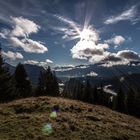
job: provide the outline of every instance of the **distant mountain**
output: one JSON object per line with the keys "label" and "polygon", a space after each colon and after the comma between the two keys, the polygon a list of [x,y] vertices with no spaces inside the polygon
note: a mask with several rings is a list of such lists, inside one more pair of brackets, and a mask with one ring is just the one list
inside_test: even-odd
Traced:
{"label": "distant mountain", "polygon": [[124,74],[139,73],[140,73],[140,65],[135,66],[123,65],[119,65],[110,67],[106,67],[104,66],[100,63],[96,64],[90,65],[83,65],[72,67],[62,67],[55,69],[56,71],[57,76],[60,77],[84,77],[88,76],[95,77],[110,78],[115,76],[119,76]]}
{"label": "distant mountain", "polygon": [[[44,71],[44,68],[40,66],[27,64],[24,64],[24,67],[28,75],[32,82],[32,84],[37,84],[38,83],[38,79],[40,72],[40,71]],[[13,74],[15,70],[15,67],[8,64],[6,65],[8,66],[11,73]]]}
{"label": "distant mountain", "polygon": [[[54,67],[53,69],[56,73],[57,77],[64,82],[68,80],[72,77],[82,79],[80,80],[90,79],[94,82],[92,83],[99,83],[100,81],[108,83],[107,81],[111,81],[112,79],[112,83],[118,80],[113,80],[115,79],[119,79],[123,76],[129,76],[132,74],[140,74],[140,65],[134,65],[136,66],[130,65],[132,66],[126,65],[119,65],[110,67],[106,67],[101,63],[97,63],[99,64],[87,65],[70,66],[62,67]],[[40,71],[44,71],[44,68],[40,66],[27,64],[24,64],[24,66],[33,84],[37,84],[38,80],[38,78]],[[11,66],[12,65],[7,64],[9,68],[11,73],[14,73],[15,67]]]}

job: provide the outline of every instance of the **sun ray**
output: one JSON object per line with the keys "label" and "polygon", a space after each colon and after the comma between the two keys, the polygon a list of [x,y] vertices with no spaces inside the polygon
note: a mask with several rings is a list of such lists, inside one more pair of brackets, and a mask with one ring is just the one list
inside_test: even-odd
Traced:
{"label": "sun ray", "polygon": [[97,31],[90,25],[89,24],[90,21],[89,20],[85,21],[84,25],[83,26],[78,24],[77,23],[73,21],[58,15],[54,15],[56,18],[67,25],[68,25],[67,29],[66,27],[61,28],[63,27],[54,28],[59,32],[62,32],[63,36],[62,38],[68,40],[68,41],[72,40],[79,39],[79,41],[85,40],[88,41],[94,41],[94,42],[98,41],[98,37],[99,39]]}

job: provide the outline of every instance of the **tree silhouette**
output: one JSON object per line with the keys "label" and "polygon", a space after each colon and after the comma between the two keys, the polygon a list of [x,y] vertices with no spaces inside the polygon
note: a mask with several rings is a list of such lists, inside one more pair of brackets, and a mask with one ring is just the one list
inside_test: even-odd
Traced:
{"label": "tree silhouette", "polygon": [[8,67],[7,69],[3,60],[2,53],[2,51],[0,47],[0,102],[6,102],[14,99],[15,98],[15,94],[14,81],[13,77],[11,76],[8,70]]}
{"label": "tree silhouette", "polygon": [[89,103],[93,103],[93,94],[91,86],[89,81],[87,80],[86,82],[84,96],[84,100],[83,98],[84,101]]}
{"label": "tree silhouette", "polygon": [[98,92],[96,84],[93,89],[93,103],[96,103],[94,104],[98,103]]}
{"label": "tree silhouette", "polygon": [[126,101],[128,113],[131,114],[135,113],[134,112],[134,108],[135,110],[134,106],[135,102],[135,94],[131,88],[129,88],[127,95],[127,101]]}
{"label": "tree silhouette", "polygon": [[53,82],[53,86],[52,84],[53,92],[53,96],[59,96],[59,87],[57,79],[55,72],[53,72],[53,80],[52,78]]}
{"label": "tree silhouette", "polygon": [[55,72],[52,72],[50,67],[48,67],[46,71],[42,72],[40,72],[39,81],[37,90],[36,94],[37,96],[40,95],[44,95],[55,96],[59,96],[59,88],[57,78],[55,74]]}
{"label": "tree silhouette", "polygon": [[25,70],[24,65],[19,63],[16,68],[15,72],[14,76],[15,74],[16,86],[16,87],[19,93],[19,97],[26,97],[31,96],[31,83],[27,74]]}
{"label": "tree silhouette", "polygon": [[125,95],[123,91],[121,85],[117,95],[116,102],[116,110],[124,113],[126,112],[125,101]]}

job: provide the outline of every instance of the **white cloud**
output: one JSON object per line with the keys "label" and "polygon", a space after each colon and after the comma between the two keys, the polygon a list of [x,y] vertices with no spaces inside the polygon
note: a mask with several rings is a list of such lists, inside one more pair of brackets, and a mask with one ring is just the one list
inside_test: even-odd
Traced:
{"label": "white cloud", "polygon": [[[25,52],[34,53],[43,53],[47,51],[48,51],[47,47],[46,47],[42,44],[40,42],[36,41],[33,40],[28,38],[28,36],[32,33],[37,33],[40,27],[40,26],[37,25],[37,24],[30,20],[26,19],[22,17],[12,17],[12,20],[14,24],[14,28],[11,32],[10,34],[10,38],[9,39],[14,47],[21,47]],[[18,37],[25,37],[20,39]]]}
{"label": "white cloud", "polygon": [[24,47],[24,43],[19,39],[16,37],[10,37],[9,40],[12,45],[12,46],[17,47],[22,47],[23,48]]}
{"label": "white cloud", "polygon": [[34,53],[43,53],[49,50],[45,47],[45,46],[38,42],[30,39],[23,39],[22,41],[24,44],[24,48],[23,46],[24,51]]}
{"label": "white cloud", "polygon": [[128,65],[129,63],[129,61],[128,60],[125,60],[121,61],[109,61],[102,64],[101,65],[101,66],[106,67],[110,67],[118,65]]}
{"label": "white cloud", "polygon": [[140,63],[140,55],[137,53],[133,51],[129,50],[121,50],[123,51],[119,51],[116,53],[110,53],[101,61],[105,63],[101,65],[103,66],[106,67],[111,67],[115,65],[127,65],[131,63],[132,60],[135,65],[135,61],[136,62]]}
{"label": "white cloud", "polygon": [[89,23],[85,23],[84,27],[80,25],[75,22],[65,18],[61,16],[55,15],[58,19],[67,25],[68,25],[67,28],[57,28],[55,27],[54,29],[59,32],[63,34],[62,38],[64,39],[71,40],[79,39],[79,41],[75,44],[71,50],[72,58],[76,59],[80,59],[87,60],[93,63],[101,61],[101,60],[109,53],[105,50],[109,48],[109,45],[106,43],[101,43],[99,42],[100,38],[99,35],[99,31],[92,27]]}
{"label": "white cloud", "polygon": [[11,37],[10,40],[13,46],[16,47],[21,47],[25,52],[34,53],[43,53],[47,51],[48,51],[47,47],[46,47],[40,43],[36,41],[30,39],[24,38],[26,39],[21,39],[21,40],[16,37]]}
{"label": "white cloud", "polygon": [[24,64],[38,65],[39,63],[39,62],[35,60],[28,60],[23,62],[25,63]]}
{"label": "white cloud", "polygon": [[[84,28],[88,31],[84,32],[81,32],[80,37],[81,38],[71,50],[72,58],[76,59],[80,59],[87,60],[92,63],[102,62],[106,65],[105,66],[122,65],[124,65],[129,64],[131,60],[140,60],[140,56],[135,52],[130,50],[123,50],[116,53],[114,53],[110,52],[108,48],[109,48],[109,44],[115,44],[113,45],[118,46],[120,45],[126,41],[127,41],[123,36],[119,35],[115,36],[110,39],[104,41],[104,43],[100,43],[99,40],[100,42],[99,32],[92,28],[88,30],[88,28]],[[83,35],[81,34],[84,33]],[[93,36],[91,35],[94,34]]]}
{"label": "white cloud", "polygon": [[78,65],[80,66],[76,66],[76,68],[85,69],[89,67],[88,65]]}
{"label": "white cloud", "polygon": [[6,37],[4,33],[0,32],[0,38],[6,39]]}
{"label": "white cloud", "polygon": [[2,55],[7,58],[11,60],[22,59],[23,59],[23,55],[22,54],[18,52],[14,52],[10,51],[6,52],[2,51]]}
{"label": "white cloud", "polygon": [[93,71],[87,74],[87,76],[89,76],[94,77],[99,75]]}
{"label": "white cloud", "polygon": [[4,39],[7,39],[7,37],[10,32],[8,29],[2,29],[0,33],[0,37]]}
{"label": "white cloud", "polygon": [[8,39],[10,43],[11,43],[13,47],[21,47],[25,52],[34,53],[46,53],[44,52],[48,51],[47,47],[43,45],[40,41],[36,41],[31,39],[29,39],[29,35],[32,33],[37,33],[39,30],[40,28],[41,27],[32,21],[28,19],[26,19],[22,17],[11,17],[11,19],[13,24],[13,28],[10,32],[10,30],[3,29],[1,33],[0,32],[0,37],[5,38],[3,39]]}
{"label": "white cloud", "polygon": [[93,41],[81,40],[71,49],[72,57],[75,58],[79,59],[92,60],[93,62],[93,59],[96,63],[96,61],[100,61],[100,58],[101,60],[103,56],[104,58],[105,50],[106,49],[109,47],[108,44],[100,44],[102,43],[97,44]]}
{"label": "white cloud", "polygon": [[70,65],[72,64],[69,65],[57,66],[54,68],[56,72],[57,71],[67,71],[75,69],[75,65]]}
{"label": "white cloud", "polygon": [[48,65],[53,63],[54,62],[49,59],[46,59],[46,61],[42,61],[32,60],[28,60],[24,61],[24,64],[28,64],[41,66],[45,67],[48,66]]}
{"label": "white cloud", "polygon": [[125,38],[123,36],[119,35],[112,37],[111,39],[105,40],[105,43],[117,45],[116,46],[123,44],[125,42]]}
{"label": "white cloud", "polygon": [[133,6],[129,9],[124,11],[120,14],[116,16],[112,16],[105,20],[107,21],[103,22],[106,24],[114,24],[120,22],[118,21],[123,21],[127,20],[132,22],[132,24],[134,24],[138,22],[139,20],[137,17],[137,7],[135,6]]}
{"label": "white cloud", "polygon": [[33,22],[33,21],[26,19],[22,17],[11,17],[14,24],[14,28],[11,33],[11,36],[22,37],[27,37],[32,33],[37,33],[40,27],[40,26]]}
{"label": "white cloud", "polygon": [[48,59],[46,59],[46,62],[52,64],[54,62],[52,60]]}
{"label": "white cloud", "polygon": [[58,68],[54,70],[59,72],[60,70],[60,72],[65,71],[69,71],[75,69],[73,68],[65,68],[61,67],[63,68]]}

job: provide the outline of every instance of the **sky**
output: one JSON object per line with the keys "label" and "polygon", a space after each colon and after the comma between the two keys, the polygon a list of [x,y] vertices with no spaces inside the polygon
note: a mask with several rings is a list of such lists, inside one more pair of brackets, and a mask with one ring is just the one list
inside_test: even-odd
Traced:
{"label": "sky", "polygon": [[39,65],[44,66],[50,65],[52,66],[65,65],[69,65],[92,64],[100,62],[104,63],[110,66],[115,65],[123,64],[127,64],[131,61],[140,61],[140,0],[0,0],[0,39],[3,57],[4,57],[5,61],[13,65],[15,65],[20,62],[22,63]]}

